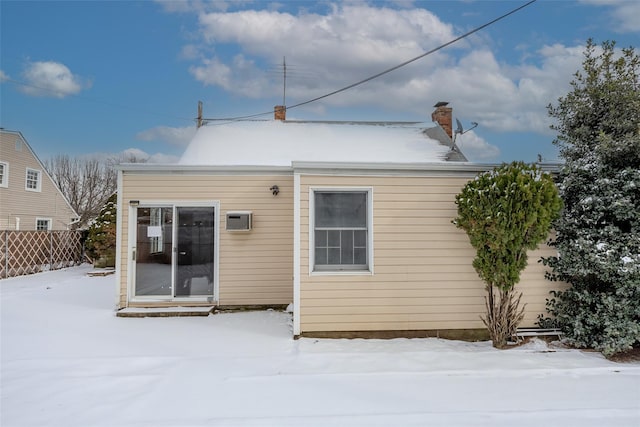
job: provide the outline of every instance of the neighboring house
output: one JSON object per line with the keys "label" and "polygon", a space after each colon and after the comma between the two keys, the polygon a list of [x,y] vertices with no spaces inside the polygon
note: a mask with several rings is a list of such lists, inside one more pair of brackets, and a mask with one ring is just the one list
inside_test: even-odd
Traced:
{"label": "neighboring house", "polygon": [[[443,331],[484,328],[479,316],[485,312],[484,286],[471,265],[475,254],[464,231],[457,229],[451,222],[457,213],[454,197],[470,179],[494,166],[468,163],[451,139],[451,109],[440,104],[432,117],[440,123],[271,121],[213,124],[200,128],[178,165],[128,164],[119,166],[117,269],[118,307],[218,306],[223,307],[285,305],[293,302],[294,336],[328,333],[386,331]],[[535,251],[518,287],[527,306],[524,325],[533,325],[553,284],[544,278],[544,267],[535,261],[550,248]]]}
{"label": "neighboring house", "polygon": [[78,216],[49,175],[43,165],[21,133],[2,129],[0,133],[0,230],[68,230],[74,222]]}

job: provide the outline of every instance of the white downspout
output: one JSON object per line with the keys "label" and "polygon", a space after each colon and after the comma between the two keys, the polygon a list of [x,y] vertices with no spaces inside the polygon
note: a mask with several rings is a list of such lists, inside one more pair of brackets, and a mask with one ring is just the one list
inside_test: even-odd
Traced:
{"label": "white downspout", "polygon": [[294,224],[293,231],[294,235],[293,250],[294,259],[293,260],[293,332],[295,338],[301,334],[300,310],[300,232],[301,228],[300,209],[300,173],[294,173]]}

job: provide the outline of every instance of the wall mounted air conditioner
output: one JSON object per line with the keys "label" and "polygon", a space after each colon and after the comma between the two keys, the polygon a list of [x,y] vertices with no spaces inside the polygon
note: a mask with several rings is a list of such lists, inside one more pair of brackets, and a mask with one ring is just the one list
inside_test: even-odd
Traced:
{"label": "wall mounted air conditioner", "polygon": [[231,211],[226,213],[226,231],[250,231],[252,227],[252,212],[248,211]]}

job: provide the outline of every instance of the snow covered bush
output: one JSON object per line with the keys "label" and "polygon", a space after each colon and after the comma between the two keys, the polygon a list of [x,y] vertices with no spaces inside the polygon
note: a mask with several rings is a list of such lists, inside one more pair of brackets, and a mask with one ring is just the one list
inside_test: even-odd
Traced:
{"label": "snow covered bush", "polygon": [[114,193],[102,208],[99,215],[91,225],[88,231],[88,236],[85,242],[85,246],[88,256],[93,260],[96,267],[111,267],[115,266],[116,230],[116,203],[117,195]]}
{"label": "snow covered bush", "polygon": [[488,295],[486,299],[487,314],[482,320],[487,327],[495,348],[502,348],[515,332],[524,315],[524,307],[520,308],[520,293],[517,297],[512,290],[520,278],[520,273],[527,265],[527,251],[535,248],[548,237],[552,221],[558,218],[561,204],[557,189],[550,175],[543,172],[534,165],[527,165],[521,162],[514,162],[481,174],[467,184],[456,198],[458,216],[453,222],[457,227],[466,230],[472,246],[478,251],[472,265],[486,285]]}
{"label": "snow covered bush", "polygon": [[571,92],[559,99],[557,106],[549,106],[549,114],[558,121],[553,127],[558,133],[556,143],[565,162],[559,181],[559,190],[564,203],[563,215],[554,225],[558,235],[553,243],[559,254],[543,261],[552,268],[551,280],[561,280],[571,285],[567,290],[553,293],[546,306],[551,318],[541,318],[541,325],[553,324],[561,328],[570,343],[579,347],[595,348],[607,356],[629,349],[640,342],[640,59],[632,47],[617,53],[614,42],[605,42],[600,48],[589,41],[585,52],[584,69],[575,74]]}

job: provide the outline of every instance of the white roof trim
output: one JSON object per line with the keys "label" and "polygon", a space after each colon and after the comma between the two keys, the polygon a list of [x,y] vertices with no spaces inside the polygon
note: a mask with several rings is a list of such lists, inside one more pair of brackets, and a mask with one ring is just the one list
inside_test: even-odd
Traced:
{"label": "white roof trim", "polygon": [[292,162],[292,166],[296,171],[308,169],[339,169],[362,170],[384,170],[407,171],[449,171],[480,172],[491,169],[499,165],[497,164],[485,164],[465,162],[440,162],[418,163],[369,163],[347,162]]}
{"label": "white roof trim", "polygon": [[[495,163],[487,164],[467,162],[402,163],[369,163],[347,162],[305,162],[295,161],[289,166],[262,166],[242,165],[220,166],[194,165],[163,164],[130,163],[117,165],[116,169],[126,173],[155,174],[159,173],[174,174],[241,174],[258,175],[262,174],[289,175],[296,173],[307,173],[311,172],[326,173],[351,171],[356,173],[373,172],[392,172],[399,173],[422,172],[478,173],[491,170],[501,165]],[[552,172],[558,172],[562,165],[554,163],[537,164],[543,171]]]}
{"label": "white roof trim", "polygon": [[197,174],[211,173],[220,174],[228,173],[233,174],[245,173],[250,174],[279,174],[288,175],[292,174],[292,168],[289,166],[265,166],[243,165],[191,165],[169,164],[133,163],[124,163],[115,166],[116,170],[119,170],[125,173],[173,173],[178,174],[182,173]]}

